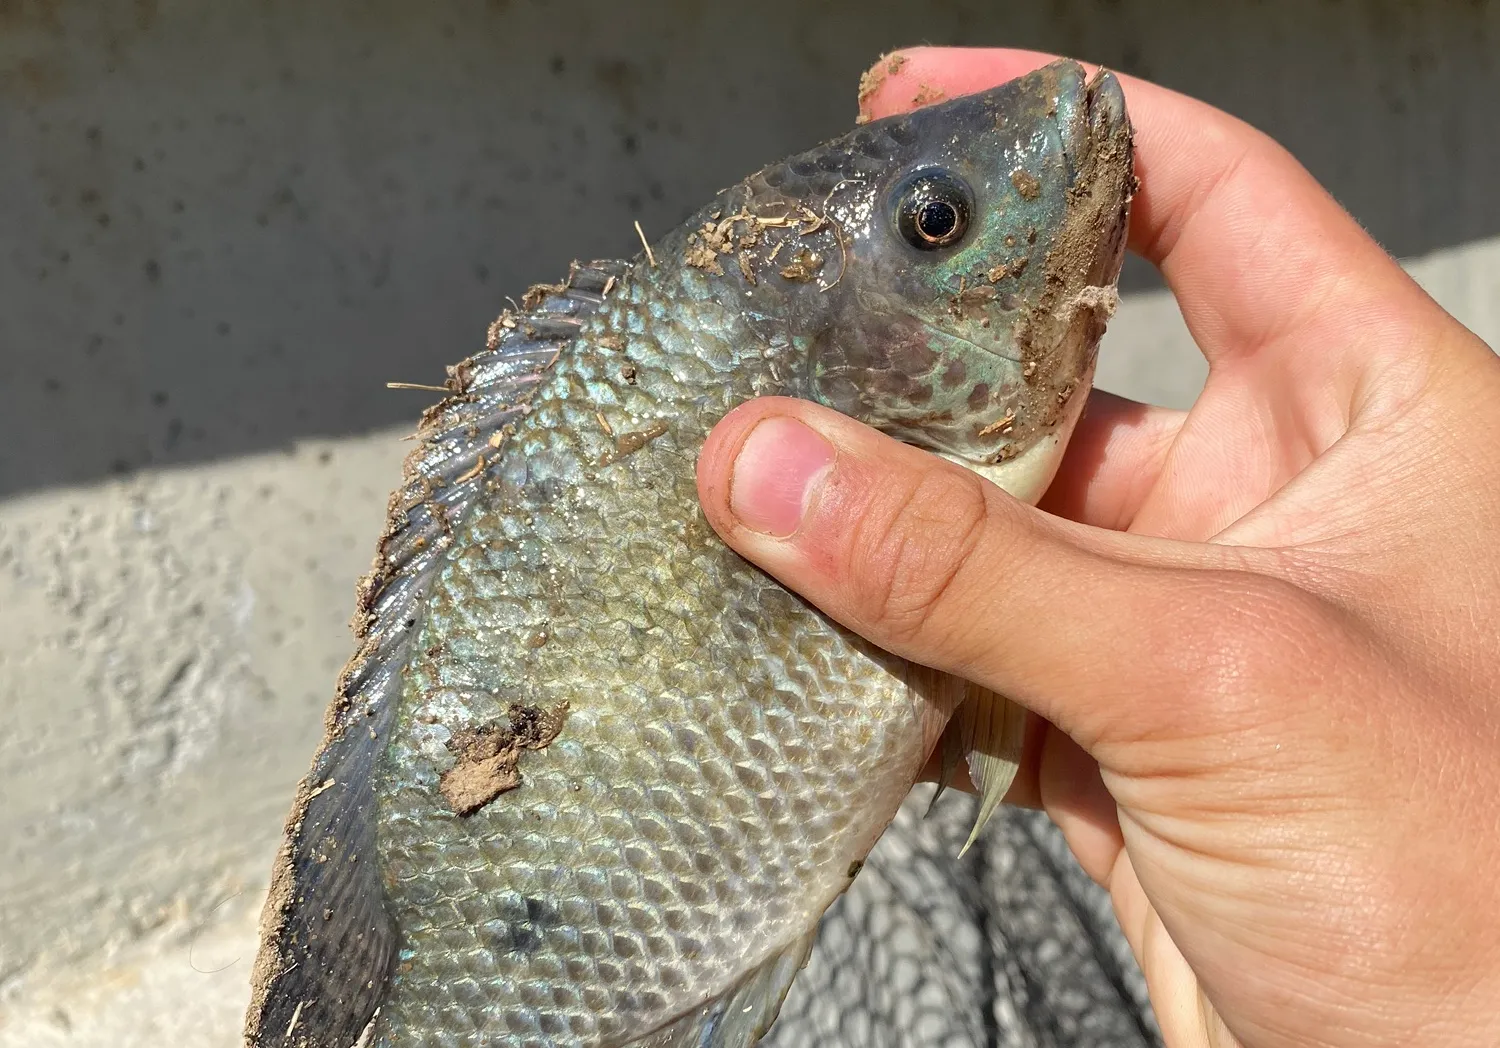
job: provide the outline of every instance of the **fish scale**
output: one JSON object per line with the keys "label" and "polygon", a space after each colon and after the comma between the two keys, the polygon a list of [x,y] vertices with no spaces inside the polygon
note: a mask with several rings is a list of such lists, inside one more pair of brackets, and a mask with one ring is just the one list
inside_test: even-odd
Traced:
{"label": "fish scale", "polygon": [[[451,1044],[444,1029],[474,1029],[536,1045],[563,1034],[607,1041],[671,1020],[675,1003],[655,986],[702,998],[719,994],[751,957],[768,957],[805,936],[899,802],[922,761],[920,712],[901,663],[835,626],[721,544],[698,511],[693,461],[712,421],[750,397],[802,392],[772,377],[771,362],[735,310],[711,310],[711,276],[683,268],[676,289],[645,260],[627,272],[510,435],[497,496],[454,537],[458,553],[435,579],[378,791],[388,906],[406,941],[383,1020],[391,1044]],[[455,727],[499,719],[512,700],[545,706],[570,701],[567,735],[527,761],[525,808],[498,804],[459,822],[434,797],[446,741]],[[548,643],[530,648],[513,628],[495,628],[491,603],[532,608],[547,623]],[[512,933],[536,894],[552,900],[559,919],[517,943]],[[612,459],[613,437],[672,419],[646,453]],[[653,833],[645,795],[646,782],[670,789],[668,833]],[[572,981],[620,987],[592,1001],[552,987]],[[691,725],[693,746],[660,737],[666,725]],[[612,845],[579,855],[578,840],[634,841],[634,851]],[[767,903],[754,915],[731,904],[748,894]],[[476,898],[488,903],[465,915],[451,904]],[[597,341],[626,331],[622,350]],[[870,779],[873,768],[890,768],[897,777]],[[633,382],[621,377],[622,358],[635,368]],[[479,992],[476,972],[494,992]]]}
{"label": "fish scale", "polygon": [[[448,398],[425,413],[355,618],[359,649],[341,677],[322,745],[296,799],[267,905],[246,1036],[251,1047],[598,1045],[717,1048],[753,1044],[771,1025],[831,906],[901,807],[939,734],[987,794],[982,823],[1016,771],[1020,733],[1004,699],[884,652],[833,622],[723,545],[700,511],[693,467],[709,428],[739,403],[769,394],[816,400],[959,462],[1032,502],[1047,484],[1080,410],[1119,270],[1131,186],[1129,128],[1117,82],[1061,62],[1004,87],[865,127],[732,186],[632,261],[575,265],[564,284],[537,287],[492,326],[485,350],[450,370]],[[937,226],[915,226],[929,201],[940,202]]]}

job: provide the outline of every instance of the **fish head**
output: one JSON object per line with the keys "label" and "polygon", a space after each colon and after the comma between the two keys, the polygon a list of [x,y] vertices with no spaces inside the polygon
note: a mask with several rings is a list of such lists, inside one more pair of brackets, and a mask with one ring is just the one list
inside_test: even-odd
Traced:
{"label": "fish head", "polygon": [[866,124],[769,173],[780,198],[800,188],[803,239],[824,238],[828,260],[799,290],[795,317],[805,356],[807,396],[909,443],[926,448],[985,474],[1019,497],[1035,500],[1050,482],[1093,378],[1098,342],[1114,306],[1134,183],[1131,129],[1119,80],[1105,71],[1090,79],[1079,64],[1062,60],[999,87]]}

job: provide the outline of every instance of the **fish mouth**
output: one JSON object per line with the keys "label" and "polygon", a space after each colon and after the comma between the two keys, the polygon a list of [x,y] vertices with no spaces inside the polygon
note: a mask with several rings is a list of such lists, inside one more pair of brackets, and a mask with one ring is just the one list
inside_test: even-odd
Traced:
{"label": "fish mouth", "polygon": [[[1115,74],[1101,68],[1091,79],[1085,80],[1082,66],[1076,69],[1078,92],[1061,138],[1074,192],[1094,197],[1093,206],[1102,216],[1111,211],[1117,212],[1113,236],[1100,237],[1087,283],[1101,286],[1114,283],[1123,259],[1125,229],[1133,183],[1127,173],[1133,165],[1131,141],[1133,136],[1123,88]],[[1123,185],[1111,170],[1123,161],[1127,174]]]}
{"label": "fish mouth", "polygon": [[1090,78],[1083,67],[1076,62],[1066,61],[1059,64],[1060,94],[1067,100],[1057,107],[1063,151],[1073,172],[1081,172],[1089,166],[1089,158],[1100,146],[1128,128],[1129,124],[1123,88],[1117,76],[1102,67]]}
{"label": "fish mouth", "polygon": [[1084,86],[1082,104],[1077,110],[1077,116],[1073,122],[1071,141],[1066,149],[1071,156],[1083,151],[1085,141],[1091,144],[1112,138],[1127,127],[1128,121],[1123,88],[1118,78],[1108,70],[1100,69]]}

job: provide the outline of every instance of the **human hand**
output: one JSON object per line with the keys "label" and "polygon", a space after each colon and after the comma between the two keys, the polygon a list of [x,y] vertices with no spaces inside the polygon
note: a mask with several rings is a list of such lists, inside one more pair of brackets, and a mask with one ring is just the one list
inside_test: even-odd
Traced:
{"label": "human hand", "polygon": [[[1095,392],[1042,509],[1025,506],[970,473],[808,402],[768,398],[739,407],[714,429],[699,459],[699,490],[707,517],[730,545],[844,624],[901,656],[971,679],[1024,705],[1036,716],[1011,802],[1043,807],[1059,825],[1084,868],[1110,891],[1170,1046],[1492,1045],[1500,1041],[1500,556],[1500,359],[1421,291],[1282,148],[1219,110],[1125,77],[1142,188],[1133,206],[1131,248],[1161,268],[1211,369],[1193,410],[1179,414]],[[910,108],[921,85],[952,95],[988,88],[1044,64],[1049,56],[1014,51],[917,49],[863,103],[875,117]],[[797,531],[783,540],[762,533],[769,499],[785,493],[801,462],[823,466],[822,441],[836,450],[832,467],[811,472]]]}

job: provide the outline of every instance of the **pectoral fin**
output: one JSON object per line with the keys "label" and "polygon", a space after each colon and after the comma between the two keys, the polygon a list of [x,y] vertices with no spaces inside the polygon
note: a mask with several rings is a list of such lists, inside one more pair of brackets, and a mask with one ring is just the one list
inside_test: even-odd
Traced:
{"label": "pectoral fin", "polygon": [[656,1031],[628,1044],[622,1048],[746,1048],[757,1043],[774,1022],[793,981],[806,962],[817,935],[818,924],[808,933],[785,945],[723,994]]}
{"label": "pectoral fin", "polygon": [[963,756],[980,797],[980,806],[972,832],[959,855],[963,855],[974,843],[1010,788],[1019,770],[1026,729],[1026,710],[1003,697],[975,685],[970,685],[966,697],[950,721],[940,743],[942,747],[942,774],[937,795],[947,786],[956,770],[958,755]]}
{"label": "pectoral fin", "polygon": [[951,785],[960,763],[965,755],[965,745],[963,739],[962,722],[959,715],[960,709],[949,721],[939,741],[940,755],[940,768],[937,788],[934,792],[925,813],[924,818],[931,815],[939,799]]}

